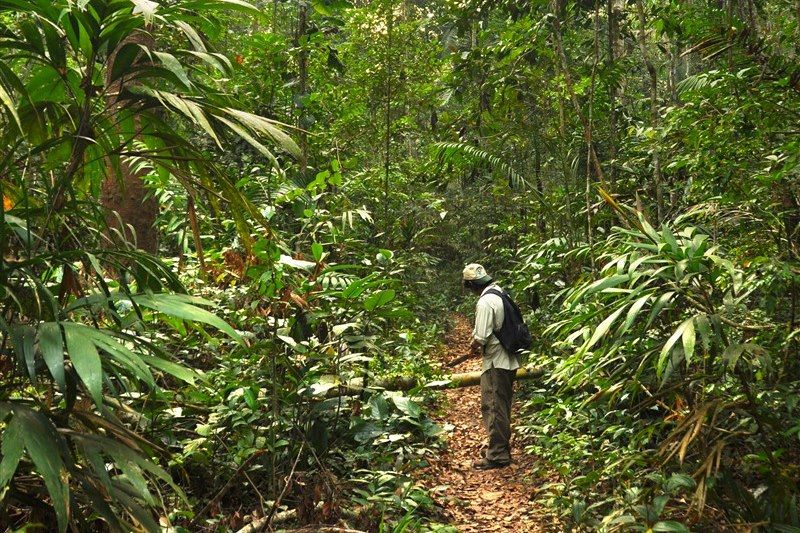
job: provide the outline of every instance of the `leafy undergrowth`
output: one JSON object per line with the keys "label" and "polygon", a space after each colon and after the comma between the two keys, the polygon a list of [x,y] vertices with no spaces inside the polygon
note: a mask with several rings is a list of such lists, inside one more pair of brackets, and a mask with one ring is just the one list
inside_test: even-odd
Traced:
{"label": "leafy undergrowth", "polygon": [[[752,524],[770,525],[780,531],[795,531],[800,523],[797,510],[798,427],[795,423],[798,401],[795,362],[786,359],[781,329],[756,303],[773,299],[784,287],[781,272],[769,263],[741,262],[714,241],[705,228],[690,222],[702,209],[654,229],[641,214],[619,209],[632,229],[616,228],[596,248],[599,269],[555,294],[547,312],[552,319],[542,331],[542,346],[551,345],[533,358],[546,369],[549,380],[526,401],[522,433],[533,437],[527,448],[559,473],[559,478],[543,488],[543,501],[559,512],[570,527],[587,529],[677,531],[710,530],[721,526],[750,529]],[[555,241],[531,247],[539,251],[526,257],[524,270],[540,270],[572,260],[587,248],[568,250]]]}
{"label": "leafy undergrowth", "polygon": [[[428,417],[424,406],[433,397],[425,389],[403,393],[371,389],[359,394],[339,394],[341,385],[357,387],[397,374],[435,377],[435,368],[423,355],[432,349],[439,332],[437,327],[426,327],[411,319],[389,273],[396,269],[392,253],[378,254],[386,271],[367,272],[359,266],[328,263],[325,252],[315,246],[308,260],[283,259],[282,278],[272,277],[271,284],[283,284],[283,298],[268,300],[258,295],[264,288],[215,287],[195,281],[196,290],[223,304],[218,311],[247,338],[247,346],[221,343],[212,337],[180,348],[182,360],[193,366],[207,368],[200,383],[174,392],[169,404],[176,405],[151,429],[172,447],[172,476],[182,479],[191,500],[198,503],[193,514],[172,512],[173,522],[188,530],[237,530],[249,524],[263,524],[265,516],[285,526],[327,525],[373,531],[438,530],[438,512],[432,496],[412,476],[443,447],[443,429]],[[251,268],[250,276],[258,276],[258,264]]]}

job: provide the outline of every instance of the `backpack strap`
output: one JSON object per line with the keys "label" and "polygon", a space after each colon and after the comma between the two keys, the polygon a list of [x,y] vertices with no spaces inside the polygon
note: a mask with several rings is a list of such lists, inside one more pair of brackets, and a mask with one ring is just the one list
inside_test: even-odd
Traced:
{"label": "backpack strap", "polygon": [[502,298],[505,294],[505,293],[497,289],[489,289],[483,294],[493,294],[498,296]]}
{"label": "backpack strap", "polygon": [[[505,310],[505,303],[506,299],[510,299],[507,294],[497,289],[488,289],[484,294],[484,295],[488,294],[492,294],[500,297],[503,302],[503,306]],[[498,330],[493,330],[493,334],[497,337]],[[505,323],[505,316],[504,321]],[[502,324],[501,327],[502,329]]]}

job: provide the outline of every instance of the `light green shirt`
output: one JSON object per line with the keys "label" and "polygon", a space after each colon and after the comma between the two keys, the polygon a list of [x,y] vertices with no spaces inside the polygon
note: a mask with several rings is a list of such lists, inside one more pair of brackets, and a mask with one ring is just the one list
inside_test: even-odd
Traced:
{"label": "light green shirt", "polygon": [[476,310],[475,323],[472,336],[479,343],[484,346],[482,372],[494,368],[516,370],[520,366],[517,357],[508,353],[501,344],[494,331],[499,331],[502,326],[504,318],[504,311],[502,298],[494,294],[486,294],[489,289],[503,290],[496,283],[492,283],[483,291],[476,304]]}

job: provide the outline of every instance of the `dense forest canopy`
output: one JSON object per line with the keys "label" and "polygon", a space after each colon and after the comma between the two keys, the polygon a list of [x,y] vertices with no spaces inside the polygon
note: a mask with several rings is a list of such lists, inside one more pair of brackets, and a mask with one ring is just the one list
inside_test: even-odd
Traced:
{"label": "dense forest canopy", "polygon": [[440,387],[460,385],[440,358],[445,336],[475,305],[459,285],[463,265],[480,261],[520,303],[535,340],[525,363],[534,379],[517,385],[516,454],[530,456],[528,508],[553,529],[620,531],[800,531],[800,4],[795,0],[442,0],[0,0],[0,187],[4,216],[0,229],[0,528],[4,531],[230,531],[327,525],[364,531],[455,531],[447,502],[424,470],[455,442]]}

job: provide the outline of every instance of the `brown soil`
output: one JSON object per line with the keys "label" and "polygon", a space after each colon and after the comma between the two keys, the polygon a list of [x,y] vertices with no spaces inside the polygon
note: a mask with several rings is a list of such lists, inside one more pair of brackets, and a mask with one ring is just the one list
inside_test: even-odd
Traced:
{"label": "brown soil", "polygon": [[[536,458],[523,452],[524,445],[515,433],[512,440],[513,463],[507,468],[485,471],[475,471],[471,466],[473,461],[480,458],[486,447],[486,435],[481,423],[480,406],[480,390],[477,386],[445,391],[441,413],[433,417],[441,424],[450,424],[454,426],[445,450],[430,459],[431,465],[423,471],[421,482],[430,489],[444,487],[441,491],[434,491],[448,521],[462,532],[488,532],[505,531],[524,532],[553,531],[558,529],[551,519],[547,519],[534,498],[538,481],[530,478]],[[447,363],[468,352],[470,341],[471,325],[463,315],[455,315],[455,328],[447,335],[445,351],[441,355],[442,362]],[[452,372],[468,372],[481,370],[480,359],[470,359],[453,368]]]}

